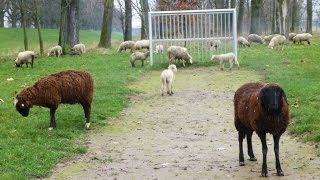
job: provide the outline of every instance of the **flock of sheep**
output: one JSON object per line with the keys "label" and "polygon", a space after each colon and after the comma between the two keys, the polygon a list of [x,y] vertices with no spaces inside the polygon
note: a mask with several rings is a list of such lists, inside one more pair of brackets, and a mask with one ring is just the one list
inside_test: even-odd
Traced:
{"label": "flock of sheep", "polygon": [[[269,46],[268,47],[272,49],[277,46],[286,44],[287,42],[287,40],[285,36],[284,35],[276,34],[269,35],[262,37],[256,34],[250,34],[247,39],[242,36],[239,36],[237,40],[239,46],[242,47],[250,47],[250,44],[253,42],[261,44],[265,44]],[[312,35],[308,33],[298,33],[300,34],[294,33],[289,33],[289,35],[288,40],[293,42],[295,45],[295,43],[302,44],[303,41],[307,41],[309,45],[312,37]]]}
{"label": "flock of sheep", "polygon": [[[254,83],[248,83],[242,86],[236,91],[234,96],[235,126],[238,131],[239,139],[239,162],[240,166],[244,166],[243,145],[243,139],[247,136],[248,154],[251,161],[256,161],[252,148],[251,137],[254,131],[258,134],[262,143],[263,157],[263,162],[261,176],[268,176],[266,160],[267,152],[266,133],[271,133],[274,138],[274,149],[276,157],[276,170],[278,176],[283,176],[284,174],[281,168],[279,156],[279,141],[280,137],[285,131],[290,121],[290,116],[288,102],[284,90],[279,86],[275,84],[265,84],[258,82]],[[88,130],[90,126],[90,119],[91,105],[93,97],[94,84],[92,75],[86,71],[66,70],[44,77],[39,80],[32,86],[23,89],[17,93],[14,102],[17,111],[23,116],[28,116],[30,110],[34,105],[50,108],[50,130],[56,127],[55,113],[60,103],[74,104],[79,102],[83,107],[85,118],[85,126]],[[177,68],[173,61],[175,60],[182,61],[184,67],[186,62],[192,64],[192,57],[188,52],[187,48],[178,46],[170,46],[167,50],[167,56],[169,65],[167,70],[162,71],[160,76],[161,88],[161,95],[163,96],[166,90],[170,97],[173,93],[173,85]],[[132,52],[130,60],[132,66],[135,67],[135,61],[142,60],[142,67],[149,54],[149,40],[135,41],[126,41],[121,43],[117,52],[125,51],[129,48]],[[255,34],[249,34],[248,40],[243,37],[238,38],[239,46],[246,46],[250,47],[250,43],[255,42],[262,44],[267,43],[270,48],[283,44],[287,39],[281,35],[270,35],[263,38]],[[20,52],[15,62],[17,67],[21,67],[24,64],[33,66],[34,60],[36,57],[35,53],[31,51]],[[236,56],[232,53],[211,56],[211,60],[217,60],[220,64],[220,69],[223,70],[225,61],[230,62],[230,70],[235,62],[239,69],[239,63]],[[310,44],[311,35],[307,33],[301,34],[290,34],[290,38],[294,43],[306,41]],[[62,53],[62,49],[59,45],[49,49],[48,56],[55,56],[59,57]],[[77,44],[71,49],[81,54],[86,52],[84,44]],[[155,53],[163,53],[164,45],[157,45]],[[147,52],[140,52],[136,50],[147,49]]]}

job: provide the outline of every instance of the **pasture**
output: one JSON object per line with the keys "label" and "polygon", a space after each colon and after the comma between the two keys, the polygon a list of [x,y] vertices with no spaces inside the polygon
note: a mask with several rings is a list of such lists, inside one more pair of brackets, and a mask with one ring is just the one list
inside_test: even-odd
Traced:
{"label": "pasture", "polygon": [[[60,105],[56,113],[57,123],[57,130],[48,131],[49,123],[49,109],[34,107],[30,110],[30,115],[26,118],[22,117],[15,109],[13,105],[13,99],[15,92],[34,83],[41,77],[64,69],[79,69],[88,71],[93,74],[95,82],[94,100],[92,110],[92,130],[106,125],[108,119],[119,115],[120,111],[128,105],[128,97],[130,93],[137,93],[128,88],[128,84],[134,81],[138,81],[148,71],[163,69],[167,64],[157,64],[153,67],[149,67],[147,62],[144,68],[140,68],[140,62],[136,62],[136,68],[132,68],[129,62],[129,52],[119,54],[116,52],[117,46],[110,50],[100,49],[95,49],[81,56],[66,56],[61,58],[49,57],[39,57],[36,61],[33,69],[24,67],[20,69],[14,67],[15,54],[22,49],[22,32],[17,29],[0,29],[0,39],[1,43],[0,52],[0,96],[5,102],[0,108],[0,179],[21,179],[41,177],[47,176],[50,169],[54,167],[61,158],[87,152],[86,141],[87,133],[84,127],[84,118],[83,111],[80,105]],[[320,96],[318,92],[320,88],[320,78],[318,74],[320,70],[319,51],[320,38],[315,36],[310,45],[296,45],[290,44],[282,48],[269,49],[263,45],[253,45],[251,48],[239,48],[239,61],[241,69],[253,70],[264,77],[265,82],[277,82],[284,88],[290,104],[293,121],[289,129],[291,133],[309,141],[320,142],[319,104]],[[82,31],[80,35],[81,42],[94,46],[98,40],[100,33],[93,31]],[[46,47],[56,44],[58,30],[44,30],[43,35]],[[34,30],[29,30],[30,49],[37,49],[37,37]],[[218,68],[218,63],[207,62],[203,63],[196,63],[191,66],[198,67]],[[114,42],[120,42],[122,37],[118,34],[113,34]],[[296,99],[298,103],[298,107],[293,106]],[[13,77],[13,81],[7,80]]]}

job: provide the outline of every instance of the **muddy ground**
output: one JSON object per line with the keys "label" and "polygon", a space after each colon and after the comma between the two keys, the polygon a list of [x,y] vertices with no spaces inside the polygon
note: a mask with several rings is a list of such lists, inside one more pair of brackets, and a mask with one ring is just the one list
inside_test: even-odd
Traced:
{"label": "muddy ground", "polygon": [[[64,160],[53,170],[50,179],[130,179],[138,180],[147,179],[155,180],[188,179],[288,179],[320,179],[320,158],[316,156],[316,146],[303,143],[285,133],[281,138],[280,147],[280,155],[284,177],[276,177],[272,135],[268,135],[268,159],[269,178],[260,177],[262,157],[260,140],[255,133],[253,137],[253,148],[258,161],[254,162],[246,160],[246,166],[238,166],[238,149],[237,132],[233,123],[233,97],[235,90],[244,83],[263,79],[256,72],[243,70],[219,71],[217,67],[208,68],[182,68],[178,69],[174,86],[175,92],[174,96],[160,96],[160,84],[159,79],[160,71],[151,72],[140,81],[129,87],[140,94],[131,95],[130,106],[123,111],[119,117],[109,120],[107,126],[97,130],[93,129],[88,132],[88,153]],[[244,150],[246,152],[246,142]],[[248,158],[246,153],[244,157]]]}

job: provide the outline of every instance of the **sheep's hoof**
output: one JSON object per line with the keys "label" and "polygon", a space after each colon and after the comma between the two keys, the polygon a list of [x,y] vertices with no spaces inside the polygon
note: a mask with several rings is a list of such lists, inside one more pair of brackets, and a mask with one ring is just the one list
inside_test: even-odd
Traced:
{"label": "sheep's hoof", "polygon": [[252,161],[256,161],[258,160],[254,157],[253,157],[248,160]]}
{"label": "sheep's hoof", "polygon": [[240,167],[241,166],[245,166],[245,163],[243,162],[239,162]]}
{"label": "sheep's hoof", "polygon": [[53,127],[49,127],[48,129],[49,131],[53,130]]}
{"label": "sheep's hoof", "polygon": [[262,170],[261,176],[264,177],[268,177],[268,173],[267,170]]}
{"label": "sheep's hoof", "polygon": [[88,130],[90,126],[90,123],[86,123],[85,126],[86,129]]}
{"label": "sheep's hoof", "polygon": [[277,174],[277,176],[284,176],[284,175],[283,171],[278,171]]}

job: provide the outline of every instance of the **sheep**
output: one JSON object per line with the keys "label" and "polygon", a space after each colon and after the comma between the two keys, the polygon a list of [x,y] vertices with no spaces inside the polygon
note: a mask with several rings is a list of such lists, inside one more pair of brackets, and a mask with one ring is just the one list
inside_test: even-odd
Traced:
{"label": "sheep", "polygon": [[274,49],[272,48],[279,45],[283,45],[285,43],[286,39],[286,37],[282,35],[277,35],[273,37],[270,42],[268,46],[269,48]]}
{"label": "sheep", "polygon": [[234,122],[235,126],[238,132],[239,150],[239,165],[244,167],[243,144],[243,140],[247,135],[248,154],[251,162],[256,160],[252,147],[252,140],[251,138],[254,130],[260,138],[262,144],[263,160],[261,175],[264,177],[268,177],[268,173],[266,159],[268,149],[266,141],[266,133],[269,133],[273,135],[274,143],[274,148],[276,160],[276,168],[278,176],[285,176],[281,168],[279,156],[279,144],[280,136],[285,132],[287,127],[290,122],[290,113],[286,95],[283,89],[278,85],[273,83],[265,84],[258,82],[253,82],[242,85],[235,93],[234,98],[234,113],[235,111]]}
{"label": "sheep", "polygon": [[60,56],[62,53],[62,47],[58,45],[56,46],[55,46],[49,49],[47,56],[48,57],[54,55],[57,57],[61,57]]}
{"label": "sheep", "polygon": [[136,42],[135,45],[135,50],[139,50],[145,48],[149,50],[149,46],[150,44],[149,40],[140,40]]}
{"label": "sheep", "polygon": [[302,34],[297,34],[297,35],[293,37],[293,43],[295,44],[296,42],[300,44],[302,44],[302,41],[307,41],[310,46],[310,40],[312,37],[312,35],[308,33],[300,33]]}
{"label": "sheep", "polygon": [[135,68],[135,64],[134,64],[136,60],[141,60],[142,64],[143,67],[144,65],[144,60],[146,60],[146,59],[150,54],[150,52],[148,51],[144,53],[142,52],[136,52],[132,53],[130,61],[133,68],[134,66]]}
{"label": "sheep", "polygon": [[76,44],[76,46],[75,44],[71,50],[76,52],[80,54],[82,54],[86,52],[85,47],[85,45],[83,44]]}
{"label": "sheep", "polygon": [[160,76],[160,80],[162,88],[162,97],[164,94],[164,90],[166,87],[167,91],[167,95],[168,94],[171,96],[173,93],[173,85],[175,78],[175,72],[177,72],[177,70],[176,65],[172,64],[170,65],[169,65],[168,69],[167,69],[163,71],[162,72]]}
{"label": "sheep", "polygon": [[237,41],[239,46],[242,47],[246,47],[246,46],[250,47],[250,43],[243,37],[242,36],[238,37]]}
{"label": "sheep", "polygon": [[261,44],[263,44],[263,40],[262,37],[256,34],[251,34],[248,36],[248,40],[250,44],[253,42]]}
{"label": "sheep", "polygon": [[71,104],[79,103],[82,105],[85,115],[85,119],[86,123],[85,126],[88,130],[90,126],[90,121],[91,105],[93,97],[93,79],[90,73],[84,71],[72,70],[67,70],[56,73],[50,75],[42,78],[36,82],[33,86],[27,87],[23,89],[19,92],[16,95],[14,102],[16,109],[22,116],[26,117],[29,115],[29,111],[34,105],[39,106],[50,108],[50,126],[49,131],[56,127],[55,113],[60,103],[64,103]]}
{"label": "sheep", "polygon": [[215,40],[212,42],[211,40],[210,44],[210,48],[208,48],[212,51],[213,50],[218,50],[219,46],[220,48],[221,41],[219,40]]}
{"label": "sheep", "polygon": [[224,70],[224,63],[225,61],[229,61],[230,66],[230,70],[232,69],[233,65],[234,62],[238,67],[239,70],[239,63],[236,57],[233,53],[226,53],[228,54],[213,55],[211,58],[212,61],[215,60],[219,61],[220,66],[220,70]]}
{"label": "sheep", "polygon": [[22,67],[23,64],[26,63],[27,68],[29,63],[30,63],[32,68],[33,68],[34,61],[36,57],[35,53],[32,51],[24,51],[19,53],[18,54],[18,55],[15,61],[16,68],[17,67]]}
{"label": "sheep", "polygon": [[269,44],[271,40],[274,36],[279,35],[277,34],[272,34],[270,35],[264,36],[264,38],[263,39],[265,44],[269,45]]}
{"label": "sheep", "polygon": [[293,41],[293,37],[297,35],[297,33],[289,33],[289,37],[288,35],[289,39],[289,41]]}
{"label": "sheep", "polygon": [[134,51],[135,47],[135,42],[133,41],[125,41],[120,44],[117,52],[121,52],[122,50],[126,51],[128,49],[132,50],[130,52],[132,53]]}
{"label": "sheep", "polygon": [[159,53],[163,53],[164,47],[163,45],[157,45],[156,48],[155,52],[158,54]]}
{"label": "sheep", "polygon": [[183,61],[183,66],[185,66],[185,62],[184,61],[188,62],[188,63],[192,64],[192,57],[188,52],[187,48],[182,47],[178,46],[170,46],[167,50],[168,61],[169,65],[171,64],[173,59],[183,60],[182,63]]}

